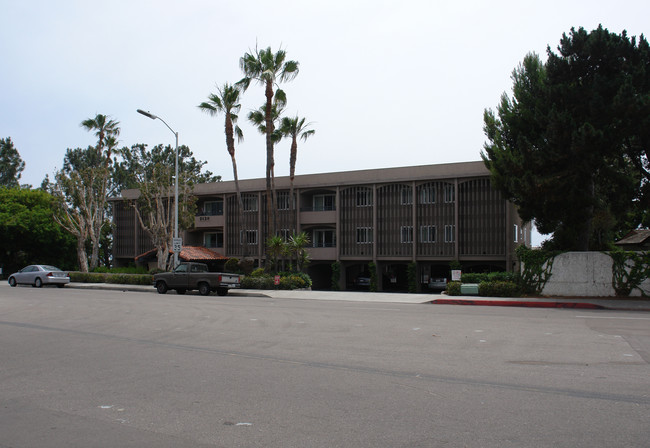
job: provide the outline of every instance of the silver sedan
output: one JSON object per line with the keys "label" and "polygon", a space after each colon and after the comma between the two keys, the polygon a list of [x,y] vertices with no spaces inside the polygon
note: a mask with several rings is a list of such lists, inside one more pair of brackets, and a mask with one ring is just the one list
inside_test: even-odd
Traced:
{"label": "silver sedan", "polygon": [[10,286],[14,287],[18,284],[28,284],[39,288],[45,285],[56,285],[61,288],[66,284],[70,282],[69,274],[53,266],[47,265],[30,265],[9,276],[8,281]]}

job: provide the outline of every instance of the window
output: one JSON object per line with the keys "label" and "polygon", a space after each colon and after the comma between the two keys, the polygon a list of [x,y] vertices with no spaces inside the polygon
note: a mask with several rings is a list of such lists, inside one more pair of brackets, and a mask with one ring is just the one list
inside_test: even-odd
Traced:
{"label": "window", "polygon": [[413,241],[413,227],[411,226],[402,226],[400,229],[401,239],[401,243],[412,243]]}
{"label": "window", "polygon": [[455,225],[445,225],[445,243],[453,243],[455,240]]}
{"label": "window", "polygon": [[241,231],[241,243],[243,244],[254,245],[258,244],[258,231],[256,230],[245,230]]}
{"label": "window", "polygon": [[313,195],[313,211],[328,211],[335,210],[335,195],[331,194],[324,194],[320,195]]}
{"label": "window", "polygon": [[428,185],[430,186],[424,186],[420,188],[419,199],[420,204],[431,204],[435,203],[435,187]]}
{"label": "window", "polygon": [[243,209],[244,212],[254,212],[258,211],[258,205],[257,196],[249,195],[242,195]]}
{"label": "window", "polygon": [[361,190],[356,191],[356,206],[358,207],[362,207],[371,206],[372,204],[372,194],[371,190],[365,189]]}
{"label": "window", "polygon": [[313,230],[313,247],[336,247],[336,234],[334,230],[329,229]]}
{"label": "window", "polygon": [[209,233],[204,233],[204,246],[207,248],[223,248],[223,232],[211,232]]}
{"label": "window", "polygon": [[289,210],[290,208],[290,199],[289,192],[278,192],[277,195],[277,209],[280,210]]}
{"label": "window", "polygon": [[358,227],[356,230],[356,240],[357,244],[371,244],[373,240],[373,232],[371,227]]}
{"label": "window", "polygon": [[436,226],[431,225],[429,226],[421,226],[420,229],[420,242],[425,243],[435,243],[436,239]]}
{"label": "window", "polygon": [[278,237],[279,235],[284,241],[288,241],[291,237],[294,232],[295,234],[295,230],[293,233],[290,229],[280,229],[278,233]]}
{"label": "window", "polygon": [[204,202],[203,207],[202,214],[205,216],[218,216],[223,215],[223,200],[218,200],[216,201],[208,201]]}
{"label": "window", "polygon": [[517,243],[519,238],[518,239],[519,234],[518,229],[518,227],[515,223],[514,228],[514,242]]}
{"label": "window", "polygon": [[412,189],[409,187],[403,187],[401,190],[401,204],[404,205],[411,205],[413,202],[413,198]]}
{"label": "window", "polygon": [[454,185],[446,184],[444,188],[444,202],[447,203],[453,203],[455,200],[455,187]]}

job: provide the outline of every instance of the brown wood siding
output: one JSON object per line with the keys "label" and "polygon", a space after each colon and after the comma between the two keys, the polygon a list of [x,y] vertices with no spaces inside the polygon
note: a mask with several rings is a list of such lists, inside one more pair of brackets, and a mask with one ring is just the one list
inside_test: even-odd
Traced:
{"label": "brown wood siding", "polygon": [[[411,256],[413,251],[413,241],[415,230],[413,227],[412,210],[412,205],[414,196],[411,185],[405,184],[391,184],[377,188],[377,232],[378,256]],[[403,241],[402,234],[403,228],[411,228],[410,234],[411,240]],[[404,195],[410,195],[410,201],[402,201],[402,190],[405,190]]]}
{"label": "brown wood siding", "polygon": [[[455,225],[455,204],[458,194],[454,190],[454,201],[449,201],[445,202],[444,192],[446,188],[455,188],[454,183],[446,182],[427,182],[417,186],[414,198],[416,202],[417,230],[418,234],[417,255],[425,257],[452,257],[454,254],[454,242],[445,242],[445,226],[451,226]],[[431,242],[422,241],[421,234],[421,229],[426,226],[435,226],[435,241]],[[428,200],[429,194],[424,192],[434,192],[433,201]]]}
{"label": "brown wood siding", "polygon": [[506,247],[506,234],[504,230],[506,225],[506,202],[497,191],[491,188],[489,178],[471,180],[459,183],[459,249],[460,255],[505,255]]}
{"label": "brown wood siding", "polygon": [[[357,228],[373,228],[373,189],[369,187],[351,187],[340,190],[340,214],[341,220],[340,243],[340,252],[342,256],[361,256],[372,257],[373,253],[373,242],[357,244]],[[358,195],[369,195],[370,205],[364,206],[358,206],[357,201]],[[374,234],[375,229],[372,229]]]}

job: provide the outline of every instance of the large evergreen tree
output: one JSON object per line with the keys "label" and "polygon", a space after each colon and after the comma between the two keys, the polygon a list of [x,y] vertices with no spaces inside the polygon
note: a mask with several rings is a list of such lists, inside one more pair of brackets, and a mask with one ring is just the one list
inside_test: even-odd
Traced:
{"label": "large evergreen tree", "polygon": [[559,248],[573,250],[592,250],[604,248],[616,235],[640,224],[642,215],[648,211],[648,159],[649,141],[646,127],[650,117],[650,55],[646,39],[628,38],[625,32],[618,36],[600,27],[590,33],[580,28],[562,36],[557,54],[548,48],[548,60],[544,64],[536,54],[529,54],[513,73],[513,98],[503,95],[496,112],[486,109],[484,117],[486,134],[489,140],[485,145],[482,157],[492,174],[493,185],[518,206],[521,218],[534,221],[542,234],[553,233],[553,244]]}
{"label": "large evergreen tree", "polygon": [[0,139],[0,186],[9,187],[18,187],[21,174],[25,167],[25,163],[21,158],[10,137],[5,138],[7,139]]}

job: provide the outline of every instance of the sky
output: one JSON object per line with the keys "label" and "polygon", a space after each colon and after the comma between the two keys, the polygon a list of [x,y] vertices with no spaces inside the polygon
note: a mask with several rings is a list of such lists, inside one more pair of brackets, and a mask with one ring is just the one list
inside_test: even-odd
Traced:
{"label": "sky", "polygon": [[[160,116],[179,136],[179,143],[189,146],[197,159],[208,162],[206,168],[226,180],[233,180],[232,166],[225,145],[223,116],[211,117],[196,107],[220,86],[240,80],[239,57],[258,48],[285,49],[288,58],[299,62],[300,73],[294,80],[281,86],[288,98],[286,115],[305,117],[317,133],[299,146],[296,175],[478,160],[486,139],[483,129],[483,111],[497,106],[502,93],[511,93],[511,73],[530,51],[545,57],[547,46],[555,50],[563,34],[578,26],[590,31],[601,24],[612,32],[637,36],[650,33],[650,1],[632,0],[621,3],[600,0],[490,1],[278,0],[274,1],[166,0],[116,0],[109,2],[58,0],[0,0],[0,62],[0,138],[10,137],[26,165],[20,182],[39,186],[44,177],[61,168],[66,149],[95,145],[97,137],[80,126],[81,121],[101,113],[120,123],[120,146],[174,144],[174,136],[163,124],[136,113],[139,108]],[[265,140],[244,117],[264,103],[263,87],[253,83],[243,97],[240,123],[245,139],[236,149],[239,179],[262,178],[265,174]],[[289,174],[289,140],[275,146],[276,177]]]}

